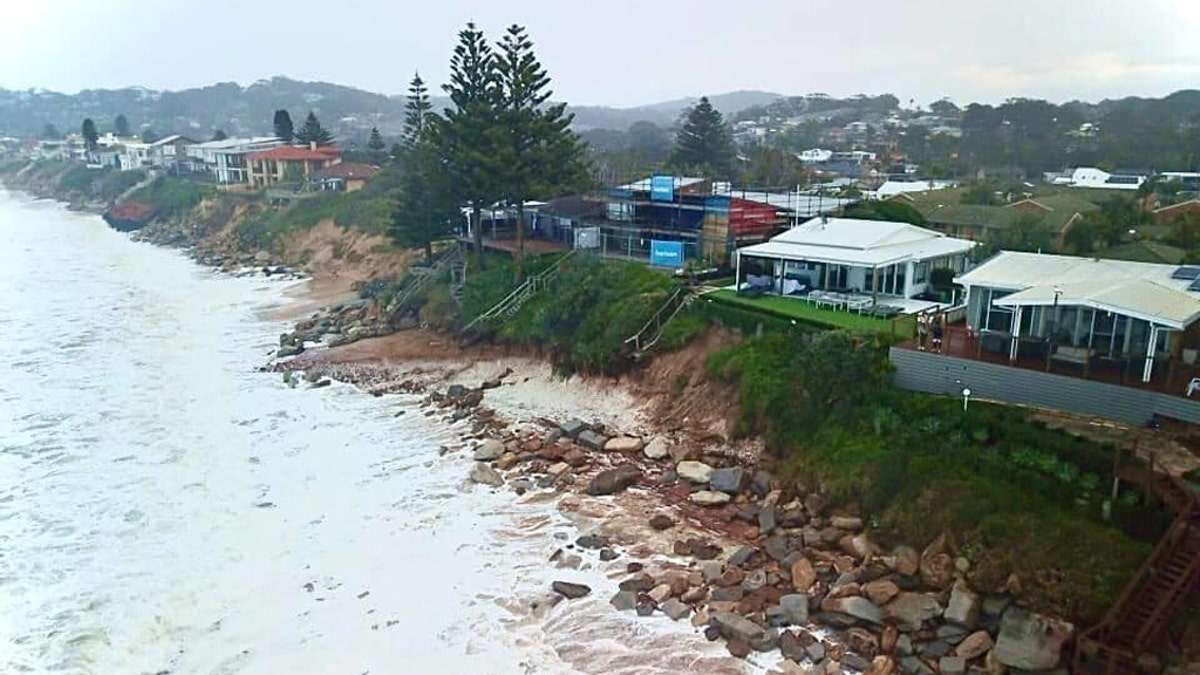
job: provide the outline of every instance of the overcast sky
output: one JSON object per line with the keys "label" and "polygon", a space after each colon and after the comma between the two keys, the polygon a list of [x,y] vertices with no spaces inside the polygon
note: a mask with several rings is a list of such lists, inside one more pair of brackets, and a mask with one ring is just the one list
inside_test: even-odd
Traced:
{"label": "overcast sky", "polygon": [[1136,95],[1160,96],[1181,88],[1200,87],[1200,0],[740,0],[617,0],[582,2],[567,0],[290,0],[8,0],[0,23],[0,88],[41,87],[60,91],[140,85],[158,89],[178,89],[225,81],[250,82],[275,75],[351,85],[388,94],[401,93],[414,69],[437,84],[444,82],[457,30],[473,19],[494,39],[511,22],[526,24],[553,79],[556,98],[578,104],[629,106],[688,96],[752,88],[788,94],[823,92],[835,95],[891,93],[922,105],[946,95],[960,103],[1030,96],[1058,101]]}

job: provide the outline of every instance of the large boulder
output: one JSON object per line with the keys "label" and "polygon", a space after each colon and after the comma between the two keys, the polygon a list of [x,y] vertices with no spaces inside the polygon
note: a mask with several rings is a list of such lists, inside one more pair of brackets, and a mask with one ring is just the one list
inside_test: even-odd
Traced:
{"label": "large boulder", "polygon": [[731,494],[737,494],[741,491],[745,476],[742,467],[730,467],[717,469],[713,471],[708,482],[711,488],[715,490]]}
{"label": "large boulder", "polygon": [[1074,626],[1067,622],[1037,614],[1017,607],[1010,607],[1003,615],[994,652],[999,663],[1012,668],[1029,671],[1050,670],[1058,665],[1062,648],[1073,632]]}
{"label": "large boulder", "polygon": [[953,587],[944,615],[946,621],[969,629],[974,627],[978,622],[980,614],[981,602],[980,596],[973,591],[960,579]]}
{"label": "large boulder", "polygon": [[714,472],[712,467],[704,463],[696,461],[680,461],[676,467],[676,472],[679,477],[696,484],[708,484]]}
{"label": "large boulder", "polygon": [[881,609],[867,599],[860,596],[849,596],[839,598],[828,598],[821,602],[821,610],[828,612],[842,614],[857,620],[882,626],[883,620]]}
{"label": "large boulder", "polygon": [[748,644],[753,644],[763,640],[767,632],[764,628],[740,615],[732,612],[724,611],[717,611],[710,614],[710,624],[716,627],[721,635],[728,640],[739,640]]}
{"label": "large boulder", "polygon": [[595,451],[600,451],[604,449],[608,440],[606,436],[590,429],[586,429],[578,434],[577,439],[578,443],[586,448]]}
{"label": "large boulder", "polygon": [[923,622],[939,617],[942,613],[943,609],[935,596],[922,593],[902,592],[884,607],[884,616],[888,621],[896,624],[901,631],[910,632],[920,630]]}
{"label": "large boulder", "polygon": [[494,487],[498,487],[504,485],[504,478],[493,468],[487,464],[481,462],[477,462],[470,472],[469,477],[473,482]]}
{"label": "large boulder", "polygon": [[643,448],[643,441],[639,438],[631,436],[620,436],[609,439],[604,445],[604,450],[610,452],[630,453],[638,451]]}
{"label": "large boulder", "polygon": [[488,438],[483,441],[475,450],[473,457],[475,461],[489,461],[496,460],[504,454],[505,448],[504,444],[499,440],[492,438]]}
{"label": "large boulder", "polygon": [[624,464],[602,471],[592,478],[586,489],[588,495],[608,495],[618,493],[637,483],[642,477],[642,471],[633,464]]}

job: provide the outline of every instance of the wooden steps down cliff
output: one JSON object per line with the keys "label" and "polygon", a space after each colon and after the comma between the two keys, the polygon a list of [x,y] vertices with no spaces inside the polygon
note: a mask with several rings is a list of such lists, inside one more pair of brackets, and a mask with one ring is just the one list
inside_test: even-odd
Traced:
{"label": "wooden steps down cliff", "polygon": [[1159,651],[1167,637],[1169,623],[1187,596],[1200,588],[1200,497],[1186,485],[1166,475],[1155,476],[1153,490],[1178,514],[1151,555],[1127,586],[1122,595],[1100,624],[1084,632],[1078,639],[1073,670],[1077,673],[1102,673],[1106,675],[1137,673],[1139,657]]}

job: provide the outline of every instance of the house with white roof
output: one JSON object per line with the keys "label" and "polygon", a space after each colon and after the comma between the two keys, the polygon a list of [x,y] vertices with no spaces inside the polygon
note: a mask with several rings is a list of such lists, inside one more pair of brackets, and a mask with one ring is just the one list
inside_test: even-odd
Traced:
{"label": "house with white roof", "polygon": [[284,144],[280,138],[271,137],[233,138],[204,142],[186,146],[185,153],[196,170],[203,170],[213,174],[216,182],[224,185],[239,184],[249,184],[249,170],[247,156],[252,153],[271,149]]}
{"label": "house with white roof", "polygon": [[1110,173],[1094,167],[1078,167],[1068,172],[1046,174],[1045,178],[1052,184],[1083,188],[1114,190],[1137,190],[1148,177],[1144,175],[1128,173]]}
{"label": "house with white roof", "polygon": [[1013,363],[1023,356],[1036,356],[1050,363],[1071,363],[1087,369],[1136,369],[1141,382],[1148,383],[1176,356],[1189,361],[1184,350],[1200,338],[1200,266],[1182,266],[1057,255],[1004,251],[954,280],[967,290],[967,332],[978,335],[980,350],[1006,354]]}
{"label": "house with white roof", "polygon": [[933,305],[905,302],[931,290],[932,270],[945,267],[957,273],[966,270],[974,242],[950,237],[938,232],[900,222],[821,217],[790,229],[760,244],[739,248],[735,253],[735,266],[739,288],[745,282],[783,295],[802,296],[815,291],[844,293],[850,296],[865,296],[877,303],[883,299],[911,311]]}

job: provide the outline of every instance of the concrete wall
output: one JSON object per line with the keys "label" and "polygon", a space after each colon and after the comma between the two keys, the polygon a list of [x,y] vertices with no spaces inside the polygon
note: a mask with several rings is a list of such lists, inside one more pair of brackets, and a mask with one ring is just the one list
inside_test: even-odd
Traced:
{"label": "concrete wall", "polygon": [[1060,375],[895,347],[890,350],[890,359],[895,368],[894,383],[904,389],[960,397],[964,388],[970,388],[972,399],[985,399],[1107,418],[1138,425],[1148,424],[1156,414],[1200,425],[1200,399],[1194,400],[1176,396]]}

